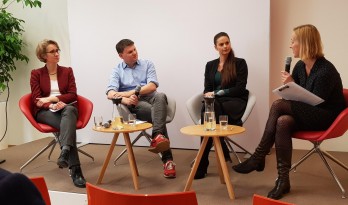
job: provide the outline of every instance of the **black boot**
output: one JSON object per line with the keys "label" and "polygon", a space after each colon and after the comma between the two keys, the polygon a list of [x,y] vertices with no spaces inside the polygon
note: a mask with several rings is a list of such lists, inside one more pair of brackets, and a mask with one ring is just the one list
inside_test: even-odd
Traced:
{"label": "black boot", "polygon": [[259,172],[264,170],[265,164],[265,158],[268,153],[273,145],[274,141],[274,139],[268,135],[264,134],[264,135],[258,146],[255,151],[251,156],[251,157],[243,162],[232,167],[236,172],[246,174],[251,172],[255,170]]}
{"label": "black boot", "polygon": [[205,177],[207,173],[207,169],[209,165],[209,160],[207,159],[206,161],[205,159],[203,163],[202,160],[198,167],[196,173],[194,177],[194,179],[200,179],[205,178]]}
{"label": "black boot", "polygon": [[230,151],[227,145],[228,142],[226,142],[224,137],[220,137],[221,141],[221,144],[223,152],[225,159],[226,162],[228,162],[232,163],[232,160],[230,156]]}
{"label": "black boot", "polygon": [[277,164],[278,174],[278,178],[276,181],[275,187],[268,193],[268,198],[277,199],[277,200],[282,198],[284,194],[286,194],[290,192],[290,188],[289,171],[291,167],[291,164],[292,150],[276,149]]}
{"label": "black boot", "polygon": [[62,149],[62,150],[59,157],[57,161],[57,166],[58,164],[59,168],[67,168],[68,166],[69,154],[70,150],[66,149]]}
{"label": "black boot", "polygon": [[85,188],[86,186],[86,181],[82,173],[81,167],[79,165],[71,167],[71,177],[75,186],[81,188]]}
{"label": "black boot", "polygon": [[212,138],[209,138],[206,146],[204,151],[199,165],[197,169],[196,173],[194,177],[194,179],[200,179],[205,178],[205,177],[207,173],[207,169],[209,165],[209,161],[208,159],[210,150],[212,146],[213,141]]}
{"label": "black boot", "polygon": [[255,170],[259,172],[263,171],[265,166],[265,157],[261,157],[259,158],[257,157],[253,154],[250,158],[239,164],[232,166],[232,167],[235,171],[239,173],[246,174],[251,172]]}

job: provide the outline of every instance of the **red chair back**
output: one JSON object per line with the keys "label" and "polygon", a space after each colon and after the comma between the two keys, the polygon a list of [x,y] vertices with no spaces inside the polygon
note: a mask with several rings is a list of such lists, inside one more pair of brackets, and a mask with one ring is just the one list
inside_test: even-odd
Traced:
{"label": "red chair back", "polygon": [[343,92],[345,99],[347,107],[340,113],[332,124],[327,130],[321,131],[299,131],[294,133],[292,137],[295,138],[301,139],[305,139],[311,141],[315,141],[320,142],[327,139],[339,137],[343,135],[348,129],[348,89],[343,89]]}
{"label": "red chair back", "polygon": [[266,197],[255,194],[254,193],[253,200],[253,205],[293,205],[295,204],[285,202],[278,200],[271,199]]}
{"label": "red chair back", "polygon": [[49,194],[48,189],[46,183],[44,179],[44,177],[33,177],[29,179],[31,179],[31,180],[35,185],[41,194],[41,195],[44,200],[46,205],[51,205],[50,197]]}
{"label": "red chair back", "polygon": [[120,193],[107,190],[93,185],[87,182],[86,187],[87,191],[88,205],[121,205],[119,204],[126,205],[163,205],[161,204],[170,205],[179,205],[183,204],[188,205],[198,205],[196,195],[194,191],[183,192],[163,194],[134,194]]}
{"label": "red chair back", "polygon": [[[41,132],[46,133],[58,132],[60,131],[48,125],[40,123],[38,123],[35,119],[33,115],[33,109],[31,101],[31,95],[30,93],[25,95],[19,100],[19,106],[21,110],[25,116],[34,127]],[[78,114],[78,118],[76,126],[77,129],[81,129],[85,127],[88,123],[92,113],[93,109],[93,103],[85,97],[79,95],[77,96]]]}

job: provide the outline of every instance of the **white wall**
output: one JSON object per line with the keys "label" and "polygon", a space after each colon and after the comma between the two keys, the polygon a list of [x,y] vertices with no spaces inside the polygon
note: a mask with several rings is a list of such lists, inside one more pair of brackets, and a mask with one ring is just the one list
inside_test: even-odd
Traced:
{"label": "white wall", "polygon": [[[19,5],[14,4],[12,9],[16,17],[26,20],[24,39],[27,44],[24,53],[29,56],[30,60],[29,64],[19,63],[17,71],[13,74],[15,81],[10,83],[11,91],[9,110],[9,130],[3,143],[14,145],[34,140],[49,135],[40,133],[33,128],[20,112],[18,106],[18,101],[21,96],[30,91],[29,85],[30,71],[43,65],[35,58],[35,48],[38,42],[44,38],[56,39],[62,48],[61,65],[72,66],[75,73],[79,94],[86,96],[94,102],[94,115],[103,115],[105,119],[111,116],[111,105],[104,95],[105,88],[112,68],[120,61],[116,54],[114,46],[121,38],[130,38],[135,41],[141,58],[149,58],[155,63],[160,84],[159,90],[175,98],[177,102],[177,110],[175,119],[168,127],[173,147],[189,148],[198,146],[199,142],[198,138],[183,136],[179,131],[181,127],[193,124],[186,110],[185,102],[192,94],[203,91],[203,75],[205,63],[218,56],[213,47],[213,36],[220,31],[225,31],[230,35],[233,48],[237,56],[246,59],[249,67],[249,78],[247,87],[257,95],[257,103],[254,110],[246,124],[247,132],[236,140],[251,150],[255,147],[259,140],[268,112],[268,91],[269,45],[269,0],[255,1],[226,0],[212,1],[183,1],[167,2],[156,0],[143,2],[135,1],[117,1],[105,0],[101,3],[78,0],[70,1],[54,1],[42,0],[42,9],[24,9]],[[95,133],[91,129],[92,121],[86,128],[78,132],[79,141],[110,141],[111,135]],[[1,122],[2,128],[5,123]]]}
{"label": "white wall", "polygon": [[[27,45],[25,52],[30,58],[29,64],[18,63],[18,69],[13,75],[14,81],[10,83],[11,91],[9,106],[9,129],[5,138],[0,144],[0,148],[31,141],[47,135],[40,134],[31,126],[18,109],[18,99],[24,94],[30,92],[29,85],[30,70],[43,65],[36,58],[34,54],[37,42],[44,38],[51,38],[57,40],[62,48],[61,65],[73,65],[77,76],[78,89],[80,93],[89,97],[95,102],[95,114],[109,115],[109,110],[102,108],[111,106],[107,103],[103,94],[110,69],[119,61],[114,51],[114,45],[120,38],[127,37],[134,39],[140,53],[140,57],[152,59],[156,64],[161,85],[159,89],[178,98],[178,108],[175,120],[169,127],[172,138],[177,138],[181,141],[188,141],[178,131],[181,126],[191,123],[185,109],[184,102],[190,95],[202,89],[203,71],[205,62],[217,56],[212,46],[212,37],[216,32],[223,30],[229,33],[237,55],[246,59],[249,66],[249,79],[248,88],[257,94],[257,104],[246,125],[248,130],[244,143],[251,143],[250,147],[255,146],[259,139],[267,116],[269,104],[277,97],[272,94],[268,95],[267,90],[271,90],[281,84],[278,74],[283,69],[285,56],[291,55],[289,45],[292,28],[300,24],[311,23],[317,26],[321,33],[326,57],[334,63],[341,74],[344,87],[348,87],[347,82],[348,74],[346,56],[348,26],[345,22],[348,18],[348,14],[345,10],[348,4],[345,0],[311,0],[303,1],[299,0],[281,1],[276,0],[251,2],[247,1],[233,1],[233,6],[229,2],[224,4],[218,3],[223,1],[214,1],[215,4],[203,10],[196,1],[191,3],[181,2],[164,4],[160,2],[154,5],[149,3],[150,7],[142,4],[143,12],[133,12],[139,8],[132,8],[129,15],[122,15],[123,22],[113,16],[121,14],[129,3],[121,3],[108,8],[92,8],[97,4],[78,1],[68,1],[64,0],[56,1],[42,0],[43,5],[41,9],[24,9],[19,5],[13,4],[11,8],[16,16],[26,21],[24,38]],[[154,29],[154,36],[149,34],[145,29],[152,26],[144,23],[145,19],[159,16],[159,14],[169,15],[155,20],[156,25],[168,29],[165,20],[181,19],[181,23],[168,30],[158,29]],[[324,143],[326,149],[348,151],[347,136]],[[179,76],[180,82],[191,82],[190,87],[185,90],[176,88],[172,83],[177,70],[190,72],[190,76]],[[139,22],[136,28],[142,29],[141,35],[131,30],[128,35],[121,25],[125,22]],[[271,13],[270,26],[271,41],[267,38],[269,22],[260,23],[250,22],[259,17],[267,15]],[[4,112],[4,104],[0,102],[0,135],[5,131]],[[295,140],[294,147],[300,149],[309,147],[308,143],[299,142]],[[94,73],[98,78],[89,78],[79,77],[82,72]],[[72,10],[81,6],[80,10],[68,25]],[[79,136],[95,136],[88,127]],[[103,17],[113,17],[112,22],[97,21]],[[77,34],[70,37],[69,28],[72,24],[76,25],[72,32]],[[196,19],[201,10],[207,13],[202,19]],[[165,33],[160,42],[152,41],[157,39],[160,32]],[[227,15],[235,15],[221,22],[220,17]],[[222,5],[222,11],[231,8],[226,14],[215,8]],[[249,15],[253,19],[244,24],[240,25]],[[70,42],[69,38],[73,39],[71,46],[73,51],[70,56],[69,50]],[[85,40],[79,44],[73,42],[80,37]],[[197,29],[206,29],[197,34],[190,31]],[[108,5],[115,1],[103,1],[103,5]],[[168,63],[162,60],[162,55],[169,59]],[[110,40],[110,36],[114,36],[110,42],[104,42],[104,38]],[[178,42],[179,37],[184,39],[185,44]],[[154,11],[149,12],[151,8],[158,8]],[[175,9],[174,14],[168,7]],[[168,52],[175,57],[170,58]],[[189,19],[183,20],[183,15]],[[167,76],[173,76],[169,81]],[[78,16],[85,16],[80,20]],[[77,29],[83,31],[78,34]],[[104,29],[98,31],[99,27]],[[83,14],[88,13],[87,17]],[[199,143],[195,140],[194,144]],[[271,46],[269,51],[269,42]]]}
{"label": "white wall", "polygon": [[[91,99],[94,103],[94,115],[101,115],[106,119],[111,118],[112,104],[106,99],[105,90],[111,70],[120,60],[115,50],[115,44],[123,38],[129,38],[135,41],[139,53],[139,57],[152,60],[155,64],[160,85],[158,90],[166,93],[176,99],[177,109],[174,121],[168,125],[172,147],[187,148],[197,147],[200,139],[182,135],[179,131],[181,127],[193,124],[187,112],[185,105],[186,100],[192,95],[203,90],[203,79],[205,65],[207,61],[217,58],[217,53],[213,46],[213,36],[220,31],[226,31],[230,36],[233,48],[237,56],[246,59],[249,67],[249,76],[247,88],[257,94],[257,104],[254,111],[246,124],[248,131],[243,137],[238,137],[240,142],[251,150],[255,147],[266,119],[268,110],[268,91],[269,45],[269,1],[245,1],[235,0],[203,1],[199,0],[189,1],[184,0],[170,1],[155,0],[143,1],[124,1],[104,0],[102,4],[89,4],[84,0],[68,1],[69,26],[72,66],[75,72],[79,93]],[[111,140],[111,136],[92,132],[89,127],[81,131],[82,136],[88,136],[90,140],[102,142]]]}
{"label": "white wall", "polygon": [[[18,102],[21,96],[30,92],[29,80],[30,78],[30,73],[32,69],[41,67],[45,64],[36,59],[35,50],[38,42],[46,38],[58,41],[62,51],[61,56],[61,65],[70,65],[69,37],[68,26],[67,1],[65,0],[54,1],[46,0],[41,0],[42,4],[42,8],[23,8],[22,4],[13,3],[9,8],[15,17],[25,20],[24,28],[25,32],[23,38],[26,45],[23,51],[24,54],[28,56],[30,60],[28,64],[21,62],[17,63],[17,69],[12,76],[15,81],[9,82],[10,90],[10,98],[8,104],[8,130],[4,140],[0,143],[0,147],[6,148],[8,144],[15,145],[41,138],[49,134],[42,134],[32,127],[28,121],[21,112],[18,106]],[[0,131],[1,137],[5,130],[5,107],[4,103],[0,103]]]}
{"label": "white wall", "polygon": [[[280,71],[284,69],[284,61],[286,56],[293,56],[290,47],[290,39],[293,28],[299,25],[306,24],[312,24],[316,26],[320,32],[324,47],[325,57],[332,62],[340,73],[344,87],[348,87],[348,68],[347,54],[348,42],[347,38],[348,34],[348,23],[347,25],[348,14],[347,10],[348,6],[348,2],[344,0],[334,0],[330,1],[322,0],[299,0],[283,1],[271,0],[271,36],[270,81],[270,91],[275,88],[281,85]],[[329,140],[321,145],[328,150],[344,151],[348,151],[348,147],[347,143],[348,137],[348,133],[343,137]],[[299,149],[306,149],[311,148],[312,144],[301,140],[293,140],[293,147]],[[278,97],[271,93],[269,102],[272,102]],[[298,59],[293,59],[292,66],[294,66]]]}

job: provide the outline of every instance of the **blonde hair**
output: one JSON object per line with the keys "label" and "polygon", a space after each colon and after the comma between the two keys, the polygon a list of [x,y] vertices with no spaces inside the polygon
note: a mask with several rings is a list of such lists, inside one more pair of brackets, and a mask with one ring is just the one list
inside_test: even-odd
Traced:
{"label": "blonde hair", "polygon": [[299,43],[300,47],[299,56],[302,60],[309,59],[316,59],[324,56],[322,43],[321,40],[320,34],[316,27],[310,24],[305,24],[307,25],[302,25],[294,28],[293,30]]}
{"label": "blonde hair", "polygon": [[47,51],[46,48],[47,50],[48,45],[54,44],[52,45],[55,45],[59,50],[59,46],[57,42],[53,40],[44,39],[43,41],[42,39],[42,41],[38,43],[36,50],[36,55],[38,59],[42,62],[45,62],[46,64],[46,58],[45,60],[44,55],[46,55]]}

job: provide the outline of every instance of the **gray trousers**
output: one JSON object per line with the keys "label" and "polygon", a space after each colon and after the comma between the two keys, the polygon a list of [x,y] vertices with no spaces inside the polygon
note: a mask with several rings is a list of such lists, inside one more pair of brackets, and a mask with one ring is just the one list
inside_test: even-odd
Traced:
{"label": "gray trousers", "polygon": [[[134,107],[130,106],[129,108],[131,112],[136,114],[138,119],[143,121],[152,122],[153,126],[152,131],[152,138],[156,137],[158,134],[162,134],[169,139],[169,138],[166,126],[167,108],[168,104],[166,94],[157,92],[152,96],[140,96],[138,104]],[[162,153],[162,158],[163,164],[169,160],[173,160],[172,153],[170,149]]]}
{"label": "gray trousers", "polygon": [[56,112],[52,112],[48,110],[41,110],[37,113],[36,118],[37,121],[51,126],[59,130],[60,133],[58,139],[61,148],[64,146],[70,146],[69,159],[69,167],[75,166],[80,164],[76,143],[76,124],[78,116],[78,112],[77,108],[71,105],[67,105],[66,107],[61,110]]}

